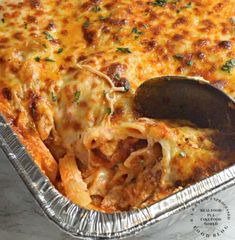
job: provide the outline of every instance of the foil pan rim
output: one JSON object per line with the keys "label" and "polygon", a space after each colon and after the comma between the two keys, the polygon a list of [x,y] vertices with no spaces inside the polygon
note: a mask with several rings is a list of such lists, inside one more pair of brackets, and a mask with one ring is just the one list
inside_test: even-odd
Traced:
{"label": "foil pan rim", "polygon": [[25,148],[21,143],[18,138],[2,115],[0,115],[0,145],[2,149],[8,157],[12,166],[13,166],[43,211],[45,215],[63,231],[75,237],[82,239],[92,239],[96,238],[103,239],[119,239],[129,237],[134,235],[141,231],[153,226],[158,222],[190,206],[195,203],[204,199],[218,192],[235,185],[235,167],[234,165],[212,176],[190,186],[146,208],[125,212],[121,212],[109,214],[91,210],[84,209],[72,203],[58,192],[52,185],[49,180],[40,170],[30,155],[26,152]]}

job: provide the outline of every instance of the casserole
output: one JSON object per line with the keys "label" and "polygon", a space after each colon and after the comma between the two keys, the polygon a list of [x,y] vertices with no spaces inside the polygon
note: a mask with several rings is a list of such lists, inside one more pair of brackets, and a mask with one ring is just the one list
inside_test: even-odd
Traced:
{"label": "casserole", "polygon": [[[201,76],[222,89],[234,97],[234,86],[234,1],[161,1],[49,1],[29,0],[27,1],[1,1],[0,8],[1,19],[0,30],[0,104],[1,112],[42,172],[46,174],[52,184],[73,202],[85,208],[106,212],[129,211],[126,216],[136,216],[135,208],[138,214],[143,214],[146,227],[156,220],[156,208],[162,204],[152,204],[192,184],[216,173],[234,164],[234,153],[232,148],[222,149],[213,141],[221,136],[215,130],[198,128],[190,123],[182,121],[172,122],[137,117],[133,108],[133,94],[140,84],[152,76],[172,75]],[[9,138],[17,142],[14,149],[10,149],[4,145],[7,152],[16,167],[20,163],[17,151],[24,155],[36,175],[26,180],[41,206],[44,195],[39,193],[45,187],[54,200],[58,197],[64,204],[68,204],[32,164],[28,155],[20,147],[19,143],[11,131]],[[227,176],[233,169],[223,172],[223,187],[217,183],[204,187],[201,194],[190,195],[184,202],[192,202],[204,194],[208,189],[216,191],[231,183],[233,176]],[[114,218],[126,214],[106,215],[92,211],[81,210],[78,206],[71,205],[75,215],[80,211],[87,216],[105,216],[107,222]],[[163,201],[170,201],[171,209],[181,209],[180,201],[176,196],[182,196],[183,191]],[[2,142],[12,148],[4,130]],[[117,236],[121,229],[117,231],[107,231],[110,236]],[[78,227],[75,232],[85,236],[84,229],[79,232]],[[133,231],[128,227],[129,234],[138,230],[132,225]],[[169,211],[167,206],[158,216]],[[27,164],[16,168],[27,169]],[[74,224],[66,222],[66,228]],[[143,224],[142,219],[134,224]],[[25,179],[27,174],[20,173]],[[151,220],[147,223],[146,216]],[[50,217],[55,217],[54,212]]]}

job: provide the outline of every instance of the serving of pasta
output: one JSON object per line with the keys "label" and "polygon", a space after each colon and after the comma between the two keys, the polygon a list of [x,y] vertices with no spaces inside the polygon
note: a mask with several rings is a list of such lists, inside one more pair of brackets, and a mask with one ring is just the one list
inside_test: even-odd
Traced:
{"label": "serving of pasta", "polygon": [[235,97],[235,0],[115,0],[0,0],[0,110],[41,170],[58,190],[69,199],[82,207],[106,212],[125,211],[146,207],[193,183],[197,182],[222,170],[235,163],[235,150],[226,137],[216,130],[199,128],[191,123],[184,121],[172,121],[139,117],[134,108],[133,100],[135,91],[140,84],[150,78],[167,75],[199,76],[227,92],[231,97]]}

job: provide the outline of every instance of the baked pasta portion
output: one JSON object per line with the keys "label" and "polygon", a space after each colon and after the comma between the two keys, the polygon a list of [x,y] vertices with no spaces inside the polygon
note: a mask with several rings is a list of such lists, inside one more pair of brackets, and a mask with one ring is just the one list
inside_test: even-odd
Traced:
{"label": "baked pasta portion", "polygon": [[85,208],[109,212],[121,211],[145,207],[189,185],[214,174],[235,163],[235,149],[228,136],[213,129],[201,129],[189,122],[142,118],[137,115],[133,106],[133,98],[137,87],[147,79],[165,75],[200,76],[235,97],[235,0],[194,0],[190,1],[182,0],[65,0],[0,0],[0,110],[10,124],[37,164],[58,190],[73,202]]}

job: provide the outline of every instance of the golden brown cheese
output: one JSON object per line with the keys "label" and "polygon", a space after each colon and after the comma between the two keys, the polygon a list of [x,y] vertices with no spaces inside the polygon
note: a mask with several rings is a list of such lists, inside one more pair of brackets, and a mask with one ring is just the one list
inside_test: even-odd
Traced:
{"label": "golden brown cheese", "polygon": [[[194,0],[190,1],[180,0],[146,0],[142,1],[118,0],[66,0],[24,0],[12,1],[0,0],[0,109],[10,123],[37,163],[55,185],[73,201],[84,207],[95,208],[105,211],[115,211],[141,207],[151,204],[180,188],[218,172],[234,162],[232,149],[222,149],[217,140],[219,135],[214,131],[199,129],[187,123],[172,123],[146,119],[137,119],[132,107],[134,90],[145,80],[158,76],[170,75],[200,76],[235,97],[235,0]],[[83,197],[78,196],[82,191]]]}

